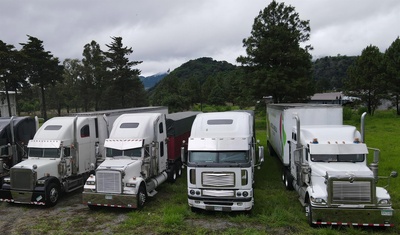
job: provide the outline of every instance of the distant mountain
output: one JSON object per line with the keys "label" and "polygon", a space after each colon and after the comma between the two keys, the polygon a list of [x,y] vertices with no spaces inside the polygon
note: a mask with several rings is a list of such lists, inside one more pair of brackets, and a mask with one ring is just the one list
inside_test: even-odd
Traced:
{"label": "distant mountain", "polygon": [[146,77],[142,76],[139,77],[140,79],[143,83],[146,90],[150,89],[151,88],[155,85],[166,76],[169,74],[167,73],[160,73]]}

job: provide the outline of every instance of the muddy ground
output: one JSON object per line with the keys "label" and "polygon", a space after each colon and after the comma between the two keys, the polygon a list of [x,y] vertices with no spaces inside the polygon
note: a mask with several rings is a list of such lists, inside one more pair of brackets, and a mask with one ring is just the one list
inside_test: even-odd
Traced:
{"label": "muddy ground", "polygon": [[[103,213],[100,213],[96,210],[90,210],[87,206],[82,204],[82,190],[78,191],[64,195],[60,199],[57,205],[49,208],[43,206],[16,204],[4,202],[0,202],[0,234],[23,234],[27,235],[38,234],[77,234],[81,233],[92,234],[114,234],[114,228],[129,219],[128,213],[132,210],[127,210],[116,208],[112,208],[102,209]],[[186,220],[187,225],[191,227],[197,227],[200,229],[204,229],[213,233],[230,228],[240,227],[240,225],[233,223],[221,218],[217,218],[212,220],[202,219],[190,220]],[[148,234],[154,234],[153,231]]]}

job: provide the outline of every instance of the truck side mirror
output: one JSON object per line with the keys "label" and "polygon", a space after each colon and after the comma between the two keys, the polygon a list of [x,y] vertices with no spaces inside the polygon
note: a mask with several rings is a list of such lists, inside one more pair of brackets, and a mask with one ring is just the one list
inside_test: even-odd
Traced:
{"label": "truck side mirror", "polygon": [[259,158],[260,164],[264,162],[264,146],[260,146],[259,149]]}

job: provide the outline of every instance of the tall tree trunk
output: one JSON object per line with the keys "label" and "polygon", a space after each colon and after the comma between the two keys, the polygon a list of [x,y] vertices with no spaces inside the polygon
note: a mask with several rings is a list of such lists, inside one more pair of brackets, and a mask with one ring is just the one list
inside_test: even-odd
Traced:
{"label": "tall tree trunk", "polygon": [[40,84],[41,91],[42,101],[42,115],[44,119],[44,121],[47,121],[46,103],[45,100],[45,93],[44,84]]}

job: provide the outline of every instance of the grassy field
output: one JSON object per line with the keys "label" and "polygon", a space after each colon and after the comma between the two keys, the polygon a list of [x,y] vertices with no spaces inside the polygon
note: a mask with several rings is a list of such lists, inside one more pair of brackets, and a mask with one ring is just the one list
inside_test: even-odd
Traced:
{"label": "grassy field", "polygon": [[[388,189],[392,197],[394,208],[399,211],[395,215],[395,227],[386,229],[376,228],[326,227],[312,228],[308,225],[304,209],[299,202],[295,191],[286,191],[280,178],[281,170],[281,165],[278,159],[269,156],[265,147],[266,154],[264,163],[260,169],[256,170],[255,197],[255,205],[251,213],[234,213],[212,212],[192,213],[187,204],[186,173],[174,184],[165,183],[156,190],[160,193],[150,199],[142,210],[125,210],[105,208],[100,210],[87,212],[87,208],[83,209],[86,214],[76,215],[74,220],[62,221],[53,221],[51,226],[49,218],[38,219],[35,229],[46,232],[50,228],[58,234],[69,234],[77,232],[84,234],[101,234],[105,233],[112,234],[272,234],[276,235],[297,234],[325,234],[329,235],[350,234],[400,234],[400,178],[391,179]],[[366,140],[367,146],[381,149],[379,175],[386,176],[393,170],[399,171],[400,161],[399,155],[400,151],[400,119],[392,112],[378,112],[375,116],[366,118]],[[262,145],[266,146],[265,116],[261,116],[256,120],[257,136]],[[89,223],[101,224],[111,220],[118,221],[102,231],[95,229],[83,229],[79,227],[87,227]],[[344,122],[359,127],[360,115],[354,114]],[[386,178],[379,181],[379,186],[385,186],[387,182]]]}

